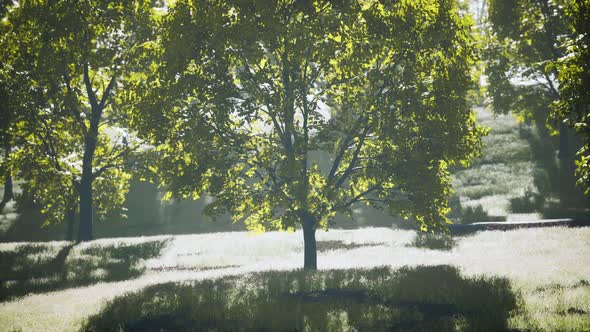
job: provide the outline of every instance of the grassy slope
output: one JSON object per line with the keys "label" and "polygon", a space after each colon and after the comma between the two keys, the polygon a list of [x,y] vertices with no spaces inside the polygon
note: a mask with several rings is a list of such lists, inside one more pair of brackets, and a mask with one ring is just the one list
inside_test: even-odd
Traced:
{"label": "grassy slope", "polygon": [[481,206],[490,216],[507,216],[509,220],[519,218],[515,215],[510,215],[509,202],[511,198],[522,197],[526,189],[536,191],[533,179],[534,164],[532,160],[532,153],[528,142],[519,135],[519,128],[523,125],[518,123],[512,115],[494,115],[491,110],[483,108],[476,108],[478,122],[482,125],[490,128],[490,134],[483,139],[484,146],[481,157],[468,169],[456,171],[453,175],[454,180],[453,185],[463,207],[474,207]]}
{"label": "grassy slope", "polygon": [[[522,294],[524,308],[510,319],[511,326],[518,328],[581,330],[590,328],[590,287],[587,282],[590,275],[590,228],[552,228],[519,230],[506,232],[488,231],[457,239],[457,245],[450,251],[427,250],[406,246],[414,240],[415,232],[379,228],[350,231],[319,232],[318,237],[324,244],[320,246],[319,269],[336,269],[367,268],[384,265],[396,268],[407,266],[448,264],[459,267],[464,276],[497,276],[510,278],[515,292]],[[105,302],[130,291],[136,291],[150,285],[173,281],[197,280],[260,271],[298,269],[302,264],[301,233],[271,233],[257,235],[235,232],[170,237],[165,248],[159,257],[141,261],[146,271],[136,279],[117,281],[104,280],[96,284],[32,295],[0,304],[0,330],[58,331],[75,330],[81,326],[84,318],[99,311]],[[88,247],[116,248],[123,244],[132,245],[148,241],[169,239],[162,237],[151,238],[103,239],[74,247],[66,261],[66,265],[80,261],[81,255],[88,254]],[[56,252],[68,244],[62,241],[43,244]],[[5,253],[18,249],[18,244],[0,244],[0,251]],[[117,260],[116,255],[105,254],[107,261]],[[99,265],[95,267],[99,276],[103,267]]]}

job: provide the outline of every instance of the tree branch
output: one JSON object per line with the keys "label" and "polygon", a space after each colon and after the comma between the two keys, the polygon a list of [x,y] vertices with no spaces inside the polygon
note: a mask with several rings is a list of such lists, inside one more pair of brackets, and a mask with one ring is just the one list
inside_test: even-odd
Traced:
{"label": "tree branch", "polygon": [[360,193],[347,202],[343,204],[336,206],[332,207],[332,211],[335,212],[339,210],[347,208],[353,204],[360,201],[363,197],[370,193],[374,191],[382,188],[381,186],[382,182],[379,182],[379,183],[368,189],[363,192]]}
{"label": "tree branch", "polygon": [[[82,131],[83,136],[86,136],[88,128],[87,128],[86,124],[82,118],[76,102],[76,105],[68,105],[68,108],[73,115],[80,127]],[[67,92],[71,99],[75,98],[74,92],[71,86],[71,79],[67,73],[67,71],[64,71],[63,77],[66,85]]]}
{"label": "tree branch", "polygon": [[365,140],[367,136],[367,134],[371,127],[371,125],[367,125],[363,131],[362,135],[359,140],[359,142],[352,158],[351,161],[347,167],[347,168],[334,185],[334,189],[336,189],[341,186],[346,179],[350,174],[356,163],[361,150]]}
{"label": "tree branch", "polygon": [[139,144],[131,148],[126,147],[123,149],[118,153],[110,158],[109,159],[105,165],[98,169],[98,170],[93,172],[91,176],[93,180],[99,177],[100,176],[106,171],[115,167],[116,167],[115,160],[131,152],[135,151],[140,148],[141,144],[140,146]]}
{"label": "tree branch", "polygon": [[84,65],[84,68],[83,77],[87,93],[91,107],[93,110],[98,109],[99,105],[97,101],[96,95],[95,92],[92,87],[92,83],[89,76],[89,69],[87,61]]}
{"label": "tree branch", "polygon": [[350,131],[342,142],[341,148],[336,156],[328,176],[328,182],[333,181],[337,170],[346,151],[350,146],[350,142],[353,138],[354,133],[357,131],[360,124],[365,117],[361,115],[356,120],[352,130]]}
{"label": "tree branch", "polygon": [[109,83],[104,91],[99,105],[98,105],[101,109],[104,108],[109,97],[110,93],[113,88],[115,84],[117,75],[117,71],[115,69],[109,82]]}

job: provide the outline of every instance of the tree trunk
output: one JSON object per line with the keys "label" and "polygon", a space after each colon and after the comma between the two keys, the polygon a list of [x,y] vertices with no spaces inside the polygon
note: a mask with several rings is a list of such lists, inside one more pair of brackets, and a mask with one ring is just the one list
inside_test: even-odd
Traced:
{"label": "tree trunk", "polygon": [[92,178],[84,178],[84,176],[78,187],[79,197],[79,207],[80,215],[78,233],[78,241],[88,241],[92,240],[92,223],[93,219],[92,202],[93,201],[92,194]]}
{"label": "tree trunk", "polygon": [[568,160],[570,156],[569,149],[569,129],[567,125],[562,121],[561,123],[560,121],[559,134],[559,151],[558,155],[559,159],[564,160]]}
{"label": "tree trunk", "polygon": [[74,231],[74,225],[75,221],[76,213],[74,208],[72,208],[67,211],[66,216],[66,221],[67,225],[66,232],[66,241],[73,241]]}
{"label": "tree trunk", "polygon": [[316,231],[315,226],[315,221],[313,217],[308,215],[302,217],[302,225],[304,237],[304,270],[317,270],[317,248],[315,234]]}
{"label": "tree trunk", "polygon": [[[13,188],[12,175],[11,177],[10,167],[7,166],[5,171],[4,188],[2,199],[0,203],[0,213],[1,213],[5,205],[14,197]],[[11,147],[10,144],[10,139],[8,134],[4,134],[4,160],[5,162],[9,160]]]}

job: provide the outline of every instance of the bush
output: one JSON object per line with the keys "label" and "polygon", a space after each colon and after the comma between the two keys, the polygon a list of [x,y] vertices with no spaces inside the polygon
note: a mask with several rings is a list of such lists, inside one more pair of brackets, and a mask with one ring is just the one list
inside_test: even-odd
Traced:
{"label": "bush", "polygon": [[449,236],[444,234],[430,233],[418,233],[413,242],[409,246],[421,248],[425,248],[435,250],[450,250],[454,247],[456,243],[453,238]]}
{"label": "bush", "polygon": [[544,200],[542,196],[538,194],[534,193],[530,190],[526,190],[523,197],[515,197],[510,199],[510,208],[511,212],[516,213],[531,213],[543,210]]}
{"label": "bush", "polygon": [[478,222],[483,222],[489,220],[489,216],[482,206],[478,204],[475,208],[470,206],[463,208],[461,219],[460,217],[461,224],[468,224]]}

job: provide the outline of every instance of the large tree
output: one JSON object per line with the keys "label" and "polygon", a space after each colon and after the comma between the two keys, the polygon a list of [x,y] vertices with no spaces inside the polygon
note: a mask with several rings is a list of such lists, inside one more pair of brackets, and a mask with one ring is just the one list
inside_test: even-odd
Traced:
{"label": "large tree", "polygon": [[[32,186],[36,196],[42,198],[41,207],[49,212],[59,202],[60,211],[70,211],[78,196],[80,220],[78,239],[83,241],[92,239],[94,197],[98,194],[105,197],[98,202],[108,202],[109,208],[121,202],[126,190],[128,177],[123,168],[127,155],[137,146],[130,143],[127,132],[119,127],[126,116],[117,96],[123,81],[134,78],[141,69],[139,65],[144,44],[153,36],[154,12],[151,1],[128,1],[88,0],[84,1],[23,1],[10,12],[8,19],[11,34],[18,37],[11,58],[21,59],[18,70],[27,73],[30,80],[25,88],[31,93],[32,107],[23,107],[22,112],[28,112],[24,126],[29,129],[25,144],[19,152],[23,178]],[[117,189],[112,191],[96,190],[97,183],[107,189]],[[31,166],[40,170],[31,172]],[[104,209],[98,208],[99,215]],[[55,217],[58,213],[48,213]]]}
{"label": "large tree", "polygon": [[[154,134],[160,161],[154,170],[173,195],[184,196],[205,193],[215,198],[206,211],[214,215],[229,212],[235,221],[244,221],[250,230],[293,229],[301,225],[304,237],[304,268],[317,268],[315,231],[326,228],[337,211],[350,211],[355,204],[370,204],[414,219],[423,230],[445,227],[448,200],[451,190],[448,166],[458,163],[467,163],[479,149],[482,130],[476,126],[464,94],[472,85],[471,70],[475,56],[475,43],[470,32],[472,20],[459,14],[454,1],[402,1],[385,4],[375,1],[193,1],[176,1],[165,19],[162,38],[154,56],[161,59],[161,65],[135,89],[143,101],[137,104],[135,124],[141,134]],[[155,87],[145,94],[144,84]]]}

